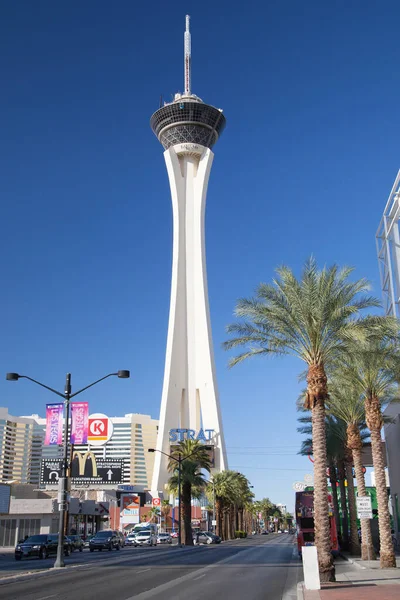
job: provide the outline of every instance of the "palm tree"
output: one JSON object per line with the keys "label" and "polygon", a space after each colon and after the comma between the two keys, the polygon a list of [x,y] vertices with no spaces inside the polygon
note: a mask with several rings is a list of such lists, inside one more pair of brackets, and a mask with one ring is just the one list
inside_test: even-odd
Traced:
{"label": "palm tree", "polygon": [[345,363],[341,370],[342,384],[356,389],[364,399],[366,423],[370,431],[373,463],[375,474],[379,520],[380,554],[380,568],[391,568],[396,566],[396,560],[391,537],[391,529],[385,471],[385,464],[382,445],[381,432],[384,423],[381,406],[397,396],[396,382],[398,378],[398,372],[399,358],[397,349],[391,341],[385,336],[380,337],[376,336],[357,349]]}
{"label": "palm tree", "polygon": [[169,515],[171,510],[171,506],[168,499],[163,499],[161,505],[161,516],[164,518],[165,530],[167,529],[167,519]]}
{"label": "palm tree", "polygon": [[264,522],[265,529],[268,529],[268,525],[269,519],[272,515],[274,511],[276,508],[269,498],[263,498],[263,499],[259,501],[258,500],[256,504],[258,511],[262,514]]}
{"label": "palm tree", "polygon": [[[330,420],[327,416],[326,429],[327,462],[329,477],[332,493],[332,499],[336,526],[340,547],[347,550],[349,548],[348,529],[348,515],[345,488],[344,481],[345,479],[343,463],[343,477],[337,477],[337,473],[341,468],[344,455],[342,442],[338,437],[333,427],[330,427]],[[298,432],[309,435],[312,435],[312,423],[310,415],[297,419],[303,425],[297,428]],[[313,454],[312,445],[312,438],[310,437],[303,441],[299,453],[304,456],[309,456]],[[340,486],[340,499],[342,515],[342,524],[340,519],[337,486],[338,481]],[[298,409],[304,412],[304,406],[298,402]]]}
{"label": "palm tree", "polygon": [[216,530],[218,535],[225,540],[235,538],[235,531],[243,528],[244,516],[244,511],[253,497],[247,478],[242,474],[235,471],[226,470],[213,475],[213,484],[208,486],[207,491],[207,495],[210,501],[213,501],[214,489],[215,487],[215,506],[217,526]]}
{"label": "palm tree", "polygon": [[[168,470],[173,473],[169,480],[169,488],[175,495],[178,491],[178,471],[179,471],[177,459],[181,458],[181,501],[183,517],[183,525],[185,545],[193,545],[193,541],[191,525],[191,501],[192,497],[199,497],[206,487],[207,483],[201,470],[211,471],[211,462],[209,454],[206,448],[197,441],[191,440],[184,440],[175,446],[172,450],[168,465]],[[181,514],[178,518],[179,527],[181,527]]]}
{"label": "palm tree", "polygon": [[158,520],[160,516],[160,511],[159,507],[152,507],[148,513],[149,521],[151,523],[158,523]]}
{"label": "palm tree", "polygon": [[318,270],[315,259],[311,258],[306,263],[300,280],[296,279],[291,269],[285,266],[280,267],[272,285],[259,284],[256,298],[238,300],[235,313],[242,321],[231,325],[226,330],[235,337],[225,343],[226,349],[247,345],[247,350],[230,361],[231,366],[256,355],[295,355],[305,362],[307,367],[307,378],[306,408],[312,411],[314,466],[314,494],[315,536],[319,562],[320,578],[323,582],[335,580],[335,571],[330,546],[329,516],[327,499],[325,417],[325,403],[328,396],[326,366],[346,350],[350,339],[362,339],[365,334],[366,324],[358,318],[360,310],[381,305],[378,300],[363,295],[370,288],[365,278],[352,283],[348,279],[353,269],[346,267],[340,270],[335,266]]}
{"label": "palm tree", "polygon": [[[365,496],[367,495],[363,470],[362,455],[363,441],[366,426],[365,419],[365,406],[362,398],[358,390],[349,386],[343,386],[340,370],[336,370],[330,386],[331,393],[328,402],[328,406],[330,413],[343,421],[346,425],[346,443],[348,448],[352,454],[352,461],[354,465],[357,483],[357,492],[359,496]],[[376,555],[372,540],[371,525],[369,519],[361,519],[361,554],[362,560],[376,560]]]}

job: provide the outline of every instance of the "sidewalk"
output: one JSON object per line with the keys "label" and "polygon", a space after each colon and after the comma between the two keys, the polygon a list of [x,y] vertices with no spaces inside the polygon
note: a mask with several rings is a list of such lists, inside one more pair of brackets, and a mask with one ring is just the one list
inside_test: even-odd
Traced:
{"label": "sidewalk", "polygon": [[335,560],[336,572],[336,583],[327,584],[323,584],[321,590],[317,591],[313,591],[305,590],[303,583],[299,584],[298,589],[298,600],[400,600],[400,556],[397,560],[398,569],[393,569],[381,570],[379,567],[379,561],[363,561],[352,557],[349,561],[341,559]]}

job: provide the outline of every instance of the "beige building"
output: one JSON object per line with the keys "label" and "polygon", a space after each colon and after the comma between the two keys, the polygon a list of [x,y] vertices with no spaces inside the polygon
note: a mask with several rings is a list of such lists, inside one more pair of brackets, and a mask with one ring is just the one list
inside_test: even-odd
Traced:
{"label": "beige building", "polygon": [[37,484],[39,480],[40,466],[42,446],[44,437],[44,430],[38,424],[34,417],[15,417],[9,414],[7,408],[0,407],[0,481],[5,483],[14,481],[20,483],[26,484],[28,483]]}

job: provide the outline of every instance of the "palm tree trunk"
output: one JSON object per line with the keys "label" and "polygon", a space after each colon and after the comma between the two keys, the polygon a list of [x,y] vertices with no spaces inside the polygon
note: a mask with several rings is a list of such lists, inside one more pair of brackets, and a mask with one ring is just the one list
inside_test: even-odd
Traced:
{"label": "palm tree trunk", "polygon": [[339,545],[341,545],[341,538],[340,521],[339,508],[337,488],[337,483],[336,468],[334,460],[330,458],[329,465],[329,474],[332,491],[332,498],[334,510],[334,514],[336,526],[338,537]]}
{"label": "palm tree trunk", "polygon": [[318,556],[320,577],[321,583],[335,581],[335,569],[331,552],[328,500],[327,477],[326,478],[327,460],[325,420],[325,400],[328,394],[327,385],[327,380],[323,365],[310,365],[307,376],[307,390],[306,407],[312,410],[312,431],[314,462],[314,511],[315,539]]}
{"label": "palm tree trunk", "polygon": [[396,568],[396,560],[391,535],[390,516],[388,506],[388,498],[385,473],[384,461],[380,428],[373,430],[370,427],[371,435],[371,442],[373,463],[374,467],[378,507],[379,523],[380,551],[380,568]]}
{"label": "palm tree trunk", "polygon": [[[363,470],[362,457],[361,453],[362,449],[362,443],[359,428],[356,424],[349,424],[347,428],[348,447],[351,448],[355,471],[357,484],[357,495],[362,497],[367,495]],[[376,560],[376,554],[373,546],[370,519],[361,519],[361,554],[362,560]]]}
{"label": "palm tree trunk", "polygon": [[230,528],[229,527],[230,538],[228,539],[235,539],[235,526],[236,514],[236,510],[234,505],[231,505],[229,513],[229,520]]}
{"label": "palm tree trunk", "polygon": [[191,486],[188,482],[184,482],[182,488],[182,503],[183,517],[184,535],[185,545],[189,546],[193,546],[193,541],[191,525],[191,513],[192,509],[191,504]]}
{"label": "palm tree trunk", "polygon": [[346,448],[345,472],[346,470],[347,488],[349,509],[350,525],[350,551],[352,555],[360,556],[361,550],[358,536],[357,523],[357,516],[355,494],[352,469],[352,462],[349,458],[349,452]]}
{"label": "palm tree trunk", "polygon": [[345,481],[346,478],[344,462],[345,461],[341,460],[338,463],[339,486],[340,492],[340,504],[342,512],[342,550],[349,550],[349,535],[348,516],[346,496],[346,492]]}
{"label": "palm tree trunk", "polygon": [[216,498],[215,507],[216,527],[216,534],[221,537],[222,540],[223,538],[222,523],[222,518],[221,501],[217,496]]}
{"label": "palm tree trunk", "polygon": [[374,468],[378,506],[380,547],[380,568],[396,568],[396,560],[391,535],[390,516],[388,506],[388,499],[385,472],[385,466],[382,446],[381,431],[383,424],[379,398],[375,397],[365,398],[366,418],[366,422],[371,434],[371,443],[373,463]]}

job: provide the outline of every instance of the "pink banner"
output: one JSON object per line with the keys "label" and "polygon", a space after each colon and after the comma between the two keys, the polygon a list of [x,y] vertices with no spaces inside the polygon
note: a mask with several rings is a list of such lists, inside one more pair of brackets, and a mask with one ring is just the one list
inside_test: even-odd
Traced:
{"label": "pink banner", "polygon": [[87,402],[82,402],[80,403],[76,402],[71,404],[71,433],[70,440],[71,444],[76,445],[86,444],[88,437],[88,413],[89,411]]}
{"label": "pink banner", "polygon": [[46,404],[46,424],[45,445],[57,445],[62,444],[63,426],[63,419],[64,403],[58,403],[56,404]]}

